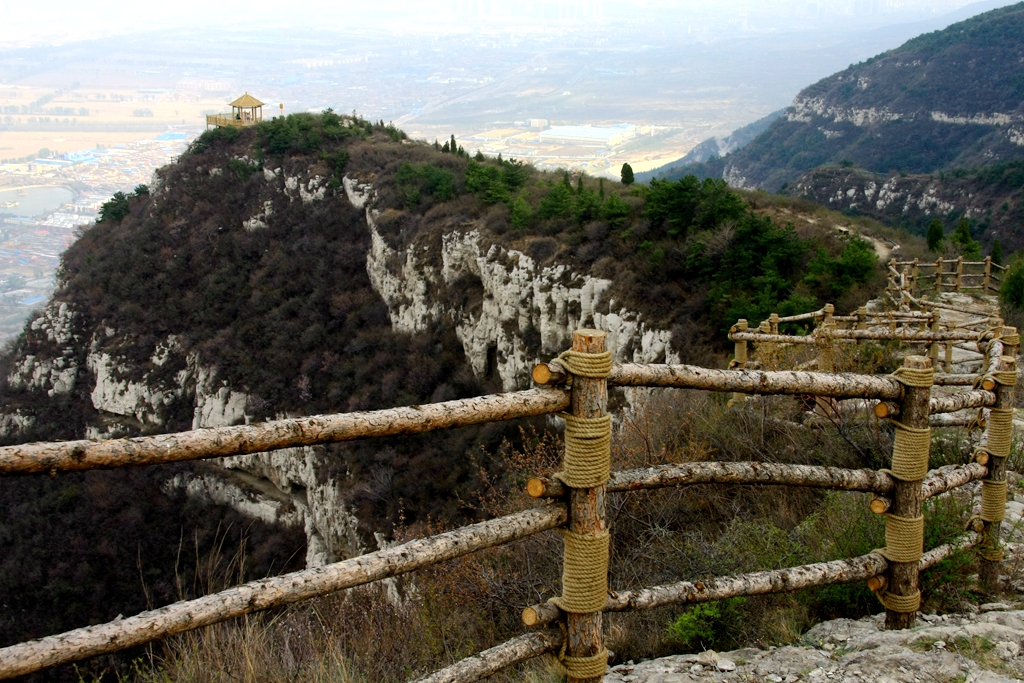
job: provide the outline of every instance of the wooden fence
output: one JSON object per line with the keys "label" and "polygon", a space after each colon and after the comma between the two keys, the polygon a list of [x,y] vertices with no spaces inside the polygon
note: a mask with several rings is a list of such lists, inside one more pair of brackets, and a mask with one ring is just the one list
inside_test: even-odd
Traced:
{"label": "wooden fence", "polygon": [[991,256],[986,256],[983,261],[975,262],[964,261],[962,256],[952,260],[939,258],[932,262],[921,262],[918,258],[911,261],[898,261],[892,258],[887,265],[889,274],[901,279],[911,294],[917,294],[926,284],[932,286],[936,292],[951,291],[960,292],[974,290],[984,292],[999,291],[1002,280],[1002,273],[1008,268],[993,262]]}
{"label": "wooden fence", "polygon": [[[913,626],[919,602],[919,574],[960,548],[981,547],[981,578],[989,588],[996,585],[1001,564],[999,530],[1006,499],[1005,461],[1009,454],[1016,364],[997,335],[988,342],[991,365],[983,380],[953,397],[931,397],[936,378],[931,357],[910,356],[893,376],[799,371],[764,371],[742,367],[721,371],[686,365],[612,364],[602,331],[581,330],[574,333],[572,349],[550,363],[536,366],[533,377],[541,388],[500,395],[378,411],[312,417],[126,439],[32,444],[0,448],[0,473],[10,476],[118,467],[227,456],[352,439],[416,433],[490,421],[560,413],[567,416],[564,469],[554,477],[532,479],[526,488],[540,506],[325,566],[259,580],[108,623],[83,628],[0,649],[0,678],[8,678],[157,640],[246,614],[363,585],[546,531],[561,529],[564,540],[562,596],[523,609],[522,622],[535,630],[418,680],[432,683],[474,681],[531,658],[552,652],[572,683],[600,681],[607,663],[602,614],[704,602],[735,596],[788,592],[808,587],[866,580],[885,606],[888,629]],[[632,591],[608,591],[608,540],[604,501],[607,493],[695,484],[785,485],[875,493],[871,508],[886,515],[887,548],[859,557],[694,582],[684,581]],[[611,421],[606,407],[609,386],[678,388],[766,395],[798,395],[883,402],[896,427],[891,470],[851,469],[752,462],[685,463],[625,471],[610,472]],[[983,444],[970,464],[929,469],[930,418],[968,405],[990,409]],[[982,481],[982,512],[958,542],[923,551],[923,501],[977,479]]]}

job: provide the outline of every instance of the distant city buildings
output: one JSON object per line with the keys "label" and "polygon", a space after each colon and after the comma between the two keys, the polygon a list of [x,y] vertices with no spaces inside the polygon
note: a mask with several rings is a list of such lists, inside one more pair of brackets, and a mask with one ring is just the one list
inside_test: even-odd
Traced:
{"label": "distant city buildings", "polygon": [[576,145],[590,147],[615,147],[636,136],[636,126],[624,123],[609,127],[577,126],[560,126],[551,128],[540,133],[539,138],[542,143],[562,145]]}

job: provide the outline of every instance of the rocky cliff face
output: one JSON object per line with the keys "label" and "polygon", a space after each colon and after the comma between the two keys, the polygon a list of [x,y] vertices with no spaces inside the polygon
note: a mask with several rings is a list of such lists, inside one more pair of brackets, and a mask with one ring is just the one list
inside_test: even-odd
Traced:
{"label": "rocky cliff face", "polygon": [[[288,205],[309,206],[340,200],[363,213],[370,240],[363,266],[375,292],[385,303],[393,331],[417,335],[440,323],[452,326],[471,371],[479,378],[496,378],[504,390],[527,388],[531,365],[562,351],[578,326],[596,326],[609,331],[609,344],[618,360],[679,362],[668,331],[649,326],[640,314],[617,305],[608,295],[612,281],[577,272],[569,265],[542,265],[525,253],[488,242],[482,224],[461,225],[443,232],[436,248],[391,246],[378,225],[381,212],[373,183],[345,176],[342,190],[333,195],[315,169],[267,169],[254,180],[260,184],[251,216],[243,216],[242,230],[254,235],[271,230]],[[61,282],[56,296],[28,326],[7,375],[8,388],[27,403],[31,397],[82,399],[77,408],[82,425],[65,429],[66,437],[108,438],[158,432],[180,424],[195,429],[245,423],[265,415],[264,399],[249,387],[230,381],[227,374],[175,333],[165,334],[139,355],[134,331],[96,320],[61,296],[69,283]],[[307,538],[307,565],[317,565],[363,552],[351,492],[357,485],[326,449],[312,446],[227,458],[200,464],[192,473],[176,475],[166,484],[215,503],[227,504],[252,517],[268,522],[304,528]],[[0,419],[0,428],[8,442],[29,437],[37,416],[14,402]],[[193,169],[192,177],[220,181],[224,171],[219,167]],[[153,199],[163,202],[168,185],[163,183]]]}
{"label": "rocky cliff face", "polygon": [[[612,281],[578,273],[567,265],[541,266],[523,252],[485,243],[480,231],[470,226],[442,235],[440,253],[413,249],[398,250],[389,246],[375,223],[379,213],[370,202],[366,207],[366,219],[373,239],[367,262],[367,270],[375,289],[387,304],[392,324],[398,330],[414,333],[443,318],[452,322],[472,370],[480,377],[496,371],[506,392],[528,387],[531,367],[567,348],[573,330],[585,325],[608,331],[608,344],[619,362],[679,362],[679,355],[671,349],[671,332],[648,327],[639,313],[615,307],[615,302],[607,296]],[[452,306],[430,295],[441,288],[468,287],[476,290],[478,302],[471,307]],[[360,185],[354,179],[346,179],[345,187],[354,206],[366,206],[366,198],[349,189]]]}

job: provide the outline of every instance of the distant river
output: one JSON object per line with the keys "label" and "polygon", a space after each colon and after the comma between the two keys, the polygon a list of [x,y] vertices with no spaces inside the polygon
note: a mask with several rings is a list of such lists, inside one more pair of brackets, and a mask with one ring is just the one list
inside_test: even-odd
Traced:
{"label": "distant river", "polygon": [[[30,187],[23,190],[12,189],[8,190],[0,190],[0,214],[33,218],[42,216],[54,211],[61,206],[72,201],[75,195],[72,191],[62,187]],[[17,202],[17,206],[6,208],[6,202]]]}

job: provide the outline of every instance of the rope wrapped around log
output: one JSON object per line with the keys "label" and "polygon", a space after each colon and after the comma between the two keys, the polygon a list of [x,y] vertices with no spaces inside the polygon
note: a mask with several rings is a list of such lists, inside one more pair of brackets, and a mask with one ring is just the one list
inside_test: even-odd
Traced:
{"label": "rope wrapped around log", "polygon": [[1015,346],[1020,346],[1020,334],[1012,334],[1010,335],[1003,335],[1001,338],[1004,345]]}
{"label": "rope wrapped around log", "polygon": [[1007,500],[1007,494],[1008,488],[1006,480],[999,481],[991,480],[982,480],[981,508],[980,516],[983,521],[991,523],[998,523],[1004,519]]}
{"label": "rope wrapped around log", "polygon": [[916,481],[924,479],[929,470],[929,464],[931,428],[916,428],[908,427],[899,422],[893,422],[896,429],[893,451],[891,472],[894,477],[903,481]]}
{"label": "rope wrapped around log", "polygon": [[993,408],[989,411],[987,427],[985,450],[993,456],[1000,457],[1009,457],[1011,450],[1013,427],[1013,408]]}
{"label": "rope wrapped around log", "polygon": [[608,377],[611,371],[612,363],[611,351],[596,354],[570,350],[563,351],[558,357],[560,364],[572,375],[594,379],[603,379]]}
{"label": "rope wrapped around log", "polygon": [[[556,670],[564,676],[580,679],[601,678],[606,674],[609,653],[606,647],[602,647],[601,651],[592,656],[584,657],[567,655],[568,638],[566,636],[559,651],[554,660]],[[561,628],[564,632],[566,628],[564,622],[559,622]],[[603,603],[601,609],[605,608]]]}
{"label": "rope wrapped around log", "polygon": [[569,414],[562,414],[566,421],[564,469],[553,476],[572,488],[591,488],[606,484],[610,476],[611,415],[592,418],[577,417]]}
{"label": "rope wrapped around log", "polygon": [[562,584],[562,596],[550,599],[565,612],[584,614],[602,610],[607,600],[608,584],[608,566],[610,535],[607,531],[602,534],[580,534],[569,531],[563,531],[565,545]]}

